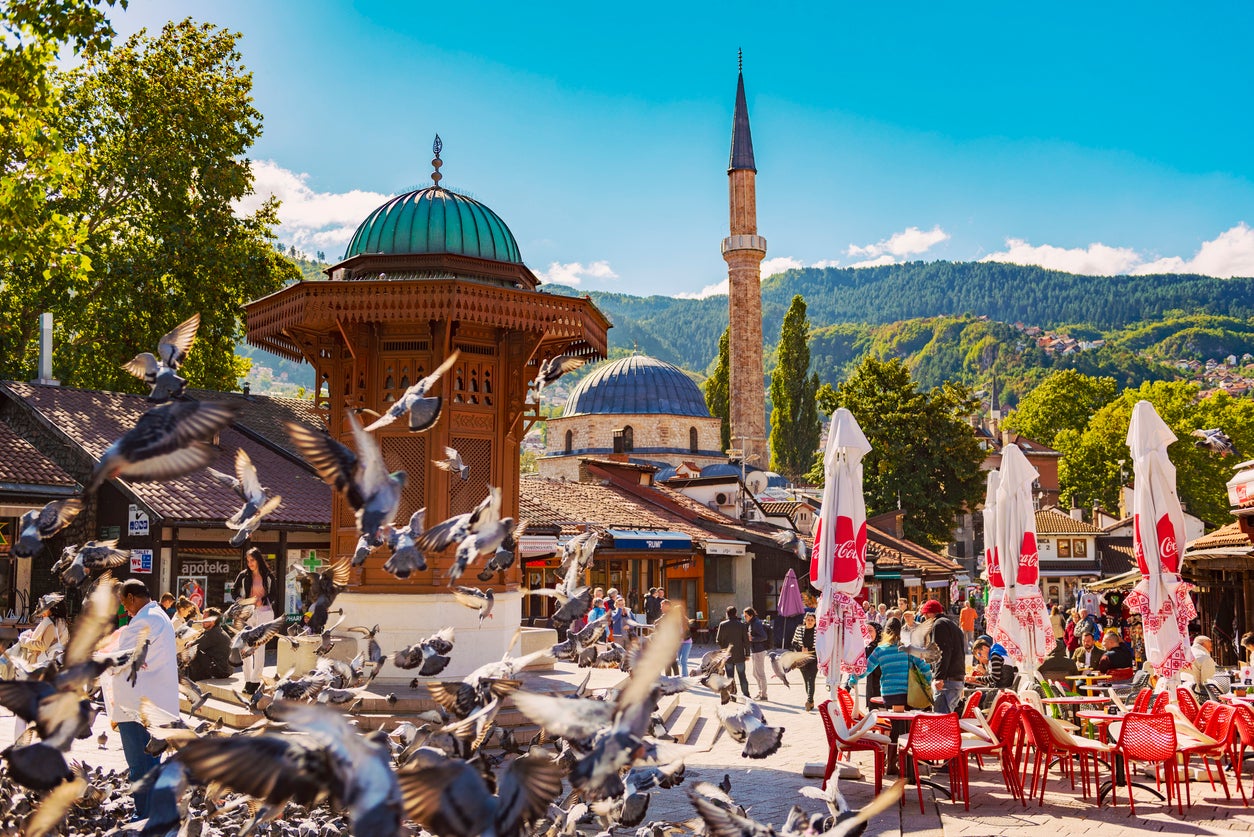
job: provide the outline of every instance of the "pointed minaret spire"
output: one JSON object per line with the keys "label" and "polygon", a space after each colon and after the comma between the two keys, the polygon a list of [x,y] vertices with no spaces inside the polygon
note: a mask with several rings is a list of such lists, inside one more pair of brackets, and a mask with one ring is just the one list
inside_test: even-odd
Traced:
{"label": "pointed minaret spire", "polygon": [[756,171],[746,97],[744,88],[742,55],[738,51],[738,79],[733,124],[733,132],[730,157],[729,171],[742,170]]}

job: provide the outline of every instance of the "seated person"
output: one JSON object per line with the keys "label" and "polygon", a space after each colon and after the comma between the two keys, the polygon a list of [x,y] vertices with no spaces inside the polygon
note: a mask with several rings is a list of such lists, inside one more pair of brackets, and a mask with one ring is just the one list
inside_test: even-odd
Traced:
{"label": "seated person", "polygon": [[1101,673],[1111,675],[1114,681],[1131,680],[1135,672],[1134,659],[1130,648],[1122,642],[1118,632],[1113,630],[1106,632],[1103,637],[1104,652],[1097,662],[1097,670]]}
{"label": "seated person", "polygon": [[1081,643],[1073,654],[1072,659],[1081,671],[1091,671],[1095,669],[1102,654],[1103,650],[1096,645],[1094,633],[1086,629],[1082,635]]}
{"label": "seated person", "polygon": [[229,661],[231,640],[220,625],[221,611],[216,608],[208,608],[203,613],[204,632],[196,642],[196,654],[188,665],[187,675],[194,681],[233,676],[235,669]]}
{"label": "seated person", "polygon": [[977,666],[973,672],[965,677],[966,683],[983,688],[1012,688],[1017,669],[1005,661],[1006,651],[999,643],[991,645],[983,639],[978,639],[973,646],[973,651],[978,662]]}
{"label": "seated person", "polygon": [[1069,657],[1066,649],[1065,640],[1057,638],[1052,652],[1041,665],[1039,669],[1040,674],[1047,680],[1059,680],[1078,674],[1075,662]]}

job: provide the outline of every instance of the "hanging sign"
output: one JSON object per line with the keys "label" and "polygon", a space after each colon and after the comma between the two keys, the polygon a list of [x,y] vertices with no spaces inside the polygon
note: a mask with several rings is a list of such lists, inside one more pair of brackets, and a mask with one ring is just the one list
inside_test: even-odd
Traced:
{"label": "hanging sign", "polygon": [[132,537],[143,536],[148,536],[150,532],[150,526],[148,514],[140,509],[136,504],[130,504],[128,511],[128,529],[127,534]]}
{"label": "hanging sign", "polygon": [[130,569],[132,574],[151,574],[153,570],[153,553],[151,549],[135,549],[131,551],[131,558]]}

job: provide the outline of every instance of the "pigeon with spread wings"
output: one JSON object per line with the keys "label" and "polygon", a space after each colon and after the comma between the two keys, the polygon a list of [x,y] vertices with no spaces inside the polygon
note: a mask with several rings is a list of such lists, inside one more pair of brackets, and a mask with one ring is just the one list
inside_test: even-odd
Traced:
{"label": "pigeon with spread wings", "polygon": [[425,395],[445,373],[455,364],[459,357],[459,352],[455,351],[430,374],[421,379],[407,390],[385,413],[365,428],[368,433],[388,425],[408,412],[410,416],[410,430],[416,432],[424,431],[435,425],[440,415],[443,400],[437,396],[433,397]]}
{"label": "pigeon with spread wings", "polygon": [[245,450],[241,448],[236,451],[234,476],[209,468],[209,473],[220,482],[233,490],[244,504],[225,524],[229,528],[237,531],[230,541],[231,546],[242,546],[259,527],[262,519],[280,506],[281,495],[272,495],[261,485],[256,468]]}
{"label": "pigeon with spread wings", "polygon": [[155,402],[163,402],[183,395],[188,380],[177,374],[177,370],[181,367],[194,340],[200,323],[200,316],[198,312],[180,324],[160,339],[156,356],[146,351],[139,354],[121,368],[150,385],[151,389],[148,399]]}
{"label": "pigeon with spread wings", "polygon": [[554,382],[563,375],[582,367],[586,362],[585,358],[569,355],[559,355],[543,361],[534,383],[537,391],[541,391],[547,386]]}
{"label": "pigeon with spread wings", "polygon": [[118,550],[116,538],[105,541],[89,541],[81,547],[71,545],[64,548],[61,556],[52,566],[49,572],[59,577],[67,587],[78,587],[93,573],[121,567],[129,562],[131,555],[131,550]]}
{"label": "pigeon with spread wings", "polygon": [[86,492],[92,494],[107,480],[121,477],[133,482],[171,480],[193,472],[209,464],[218,454],[211,442],[220,432],[231,424],[240,407],[236,402],[187,401],[162,404],[152,408],[142,415],[134,426],[111,445],[94,468]]}
{"label": "pigeon with spread wings", "polygon": [[18,525],[18,537],[11,550],[11,556],[18,558],[29,558],[37,554],[42,548],[43,542],[55,536],[74,520],[83,508],[83,501],[76,496],[60,500],[55,500],[48,503],[40,509],[25,512],[20,519]]}
{"label": "pigeon with spread wings", "polygon": [[296,447],[323,480],[341,492],[355,512],[359,534],[363,535],[371,548],[383,544],[381,529],[395,518],[408,475],[402,471],[388,473],[378,441],[362,428],[355,415],[350,410],[346,415],[357,449],[356,453],[324,432],[293,422],[286,423],[289,434]]}

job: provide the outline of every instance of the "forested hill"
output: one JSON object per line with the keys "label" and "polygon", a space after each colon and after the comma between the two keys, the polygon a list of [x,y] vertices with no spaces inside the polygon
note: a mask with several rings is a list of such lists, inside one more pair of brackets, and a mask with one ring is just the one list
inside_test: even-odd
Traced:
{"label": "forested hill", "polygon": [[[1089,330],[1095,335],[1177,315],[1220,315],[1246,320],[1254,316],[1254,279],[1225,279],[1183,274],[1105,277],[1076,275],[1034,267],[982,262],[913,262],[872,268],[810,268],[789,271],[763,280],[764,337],[769,349],[776,341],[782,319],[793,294],[801,294],[807,302],[811,324],[816,329],[844,323],[883,324],[918,318],[971,315],[1001,322]],[[687,300],[664,296],[641,297],[593,291],[589,295],[616,325],[609,333],[612,347],[638,350],[693,371],[705,371],[716,355],[718,339],[727,322],[727,297]],[[583,292],[547,284],[548,292],[576,295]]]}

